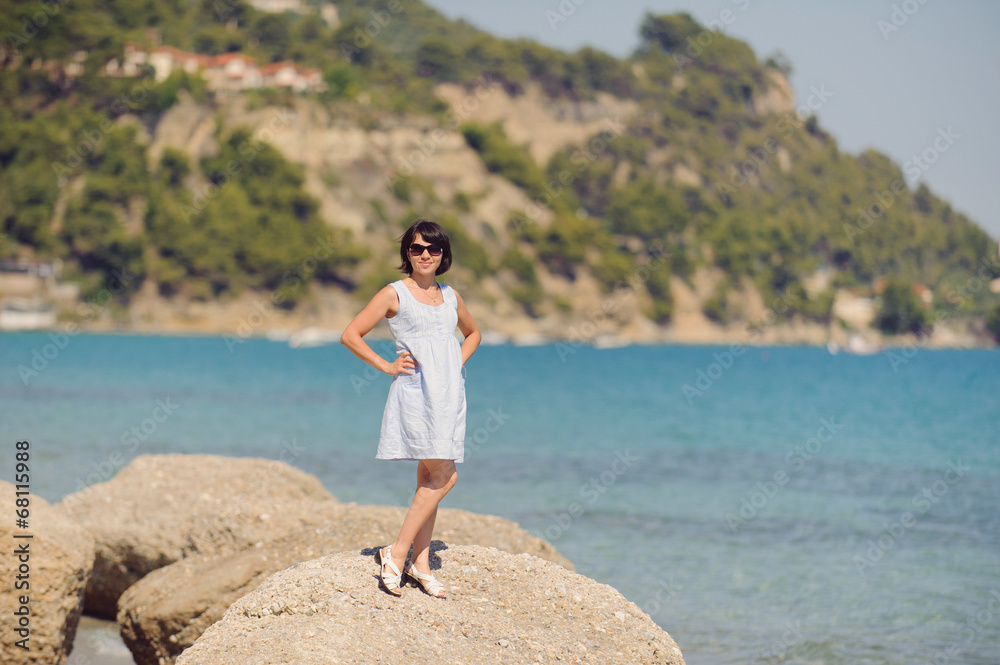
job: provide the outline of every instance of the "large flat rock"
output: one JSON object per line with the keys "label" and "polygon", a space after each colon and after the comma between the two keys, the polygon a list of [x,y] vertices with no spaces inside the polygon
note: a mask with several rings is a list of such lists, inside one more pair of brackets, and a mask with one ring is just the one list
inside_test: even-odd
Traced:
{"label": "large flat rock", "polygon": [[99,617],[115,619],[120,594],[148,573],[193,554],[220,554],[237,552],[260,542],[270,541],[309,523],[309,516],[316,511],[315,504],[334,504],[338,502],[314,476],[276,460],[176,454],[139,456],[111,479],[69,495],[55,507],[61,514],[90,533],[96,542],[96,559],[86,587],[85,612]]}
{"label": "large flat rock", "polygon": [[[330,504],[310,516],[310,525],[278,539],[232,554],[191,556],[149,574],[126,591],[120,599],[118,619],[124,640],[138,665],[160,665],[173,662],[182,651],[193,644],[209,626],[219,620],[232,602],[252,591],[271,575],[294,564],[338,551],[353,550],[392,542],[405,515],[406,509],[386,506],[361,506],[354,504]],[[530,534],[511,521],[494,516],[477,514],[462,510],[441,508],[437,513],[435,535],[448,542],[489,546],[512,553],[531,553],[572,570],[572,564],[548,543]]]}
{"label": "large flat rock", "polygon": [[683,664],[682,654],[669,635],[615,589],[528,554],[515,555],[480,546],[449,544],[432,556],[432,568],[448,589],[448,599],[432,598],[409,584],[400,598],[390,596],[377,585],[377,568],[370,551],[333,553],[278,572],[230,606],[222,620],[213,625],[177,659],[177,665],[268,664],[323,665],[338,663],[409,665],[416,663],[527,663],[556,661],[609,664]]}

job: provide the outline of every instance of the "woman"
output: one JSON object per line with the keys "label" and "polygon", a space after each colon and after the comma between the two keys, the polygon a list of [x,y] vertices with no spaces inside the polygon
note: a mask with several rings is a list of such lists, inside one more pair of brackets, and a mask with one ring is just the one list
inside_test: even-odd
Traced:
{"label": "woman", "polygon": [[[450,269],[452,258],[449,237],[438,224],[419,218],[401,237],[399,269],[408,276],[382,288],[344,330],[340,342],[365,362],[393,377],[383,415],[377,459],[417,460],[417,490],[394,543],[376,553],[381,579],[388,593],[401,596],[402,567],[412,544],[412,561],[404,573],[420,584],[426,593],[439,598],[445,597],[444,586],[430,573],[429,550],[438,504],[457,481],[456,463],[463,462],[466,412],[464,365],[480,343],[481,333],[458,293],[449,286],[439,284],[434,278]],[[391,363],[377,354],[362,339],[385,316],[396,345],[397,358]],[[460,345],[454,333],[456,324],[466,338]]]}

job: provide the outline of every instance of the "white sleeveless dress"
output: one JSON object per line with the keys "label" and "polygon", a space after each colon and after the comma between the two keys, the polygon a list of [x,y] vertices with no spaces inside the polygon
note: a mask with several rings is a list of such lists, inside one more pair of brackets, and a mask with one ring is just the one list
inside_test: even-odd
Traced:
{"label": "white sleeveless dress", "polygon": [[466,421],[465,379],[462,374],[461,344],[456,336],[458,302],[454,290],[449,286],[439,284],[444,303],[435,307],[418,301],[401,279],[391,284],[398,294],[399,306],[397,314],[387,320],[398,354],[405,350],[411,353],[417,364],[414,374],[398,374],[393,377],[383,415],[379,443],[376,458],[394,460],[451,459],[458,463],[463,462]]}

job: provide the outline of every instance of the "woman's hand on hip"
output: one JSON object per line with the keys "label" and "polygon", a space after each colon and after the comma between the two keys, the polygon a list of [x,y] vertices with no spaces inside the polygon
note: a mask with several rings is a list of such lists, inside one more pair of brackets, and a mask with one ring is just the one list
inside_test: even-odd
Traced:
{"label": "woman's hand on hip", "polygon": [[388,373],[389,375],[408,374],[413,375],[417,362],[409,351],[402,351],[394,362],[390,364]]}

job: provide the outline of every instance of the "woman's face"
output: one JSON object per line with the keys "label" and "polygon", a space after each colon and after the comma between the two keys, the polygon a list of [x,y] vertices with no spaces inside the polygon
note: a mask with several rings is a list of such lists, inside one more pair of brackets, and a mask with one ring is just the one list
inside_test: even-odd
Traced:
{"label": "woman's face", "polygon": [[[429,251],[425,249],[421,255],[416,257],[409,253],[409,259],[413,268],[414,275],[418,273],[424,275],[434,276],[441,262],[443,253],[431,257]],[[431,244],[424,240],[420,233],[416,233],[413,240],[413,244],[427,245]]]}

